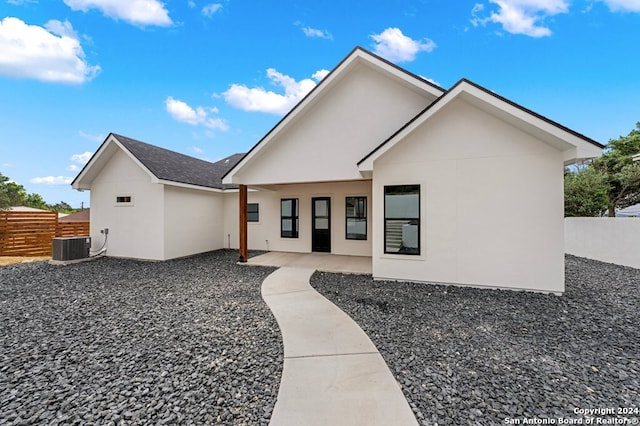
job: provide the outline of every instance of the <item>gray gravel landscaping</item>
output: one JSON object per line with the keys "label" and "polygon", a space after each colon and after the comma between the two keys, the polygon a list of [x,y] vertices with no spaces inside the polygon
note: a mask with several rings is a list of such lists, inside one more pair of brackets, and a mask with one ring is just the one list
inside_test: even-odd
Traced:
{"label": "gray gravel landscaping", "polygon": [[[596,425],[611,421],[629,425],[640,416],[640,270],[568,256],[566,260],[566,292],[562,297],[534,293],[466,288],[440,285],[374,281],[369,276],[315,273],[310,283],[347,313],[364,329],[378,348],[400,384],[420,423],[424,425],[462,425],[526,424],[525,420],[539,419],[556,424],[583,424],[591,417]],[[590,409],[612,409],[615,413],[589,412]],[[618,409],[631,411],[625,415]]]}
{"label": "gray gravel landscaping", "polygon": [[276,321],[259,294],[262,281],[273,269],[240,266],[236,264],[237,251],[220,251],[178,260],[156,263],[106,258],[67,266],[53,266],[43,262],[16,265],[0,268],[0,425],[62,424],[267,424],[277,395],[283,361],[281,336]]}

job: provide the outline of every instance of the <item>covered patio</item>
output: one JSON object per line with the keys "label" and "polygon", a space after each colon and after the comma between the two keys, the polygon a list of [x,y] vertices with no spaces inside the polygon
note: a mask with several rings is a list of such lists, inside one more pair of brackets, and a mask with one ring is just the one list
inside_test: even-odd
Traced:
{"label": "covered patio", "polygon": [[336,255],[325,253],[302,253],[280,252],[270,252],[248,259],[247,264],[251,265],[280,267],[287,266],[292,267],[309,268],[325,272],[343,273],[352,274],[372,274],[372,258],[367,256],[358,256]]}

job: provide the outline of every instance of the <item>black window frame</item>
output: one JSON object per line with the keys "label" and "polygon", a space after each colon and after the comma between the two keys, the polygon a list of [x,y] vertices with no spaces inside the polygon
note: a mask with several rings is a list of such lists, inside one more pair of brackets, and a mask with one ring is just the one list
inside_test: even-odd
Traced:
{"label": "black window frame", "polygon": [[[281,201],[280,214],[281,212],[281,238],[299,238],[299,198],[282,198]],[[291,210],[292,216],[284,216],[282,212],[283,208],[283,203],[288,201],[292,201]],[[291,235],[286,235],[283,226],[284,220],[292,220],[292,226]]]}
{"label": "black window frame", "polygon": [[[259,212],[259,203],[247,203],[247,222],[250,223],[255,223],[260,221]],[[255,219],[251,219],[251,214],[256,214]],[[252,206],[255,206],[255,211],[252,211]]]}
{"label": "black window frame", "polygon": [[[421,256],[421,184],[407,184],[405,185],[385,185],[383,189],[384,209],[384,253],[387,254],[396,255]],[[401,250],[396,252],[387,250],[387,225],[389,220],[401,221],[417,222],[417,252],[407,251],[403,251]],[[404,218],[387,218],[387,198],[388,192],[392,192],[392,188],[396,188],[396,193],[399,188],[405,188],[405,190],[412,187],[417,188],[418,202],[417,218],[402,217]]]}
{"label": "black window frame", "polygon": [[[367,204],[367,196],[345,196],[345,240],[366,241],[368,238],[368,227]],[[363,235],[361,234],[350,234],[354,236],[351,236],[348,232],[348,225],[349,219],[364,220],[365,228],[364,234],[362,238],[357,237],[354,235]],[[349,216],[349,199],[356,199],[356,205],[359,205],[359,200],[363,200],[363,210],[360,215],[356,206],[356,214]]]}

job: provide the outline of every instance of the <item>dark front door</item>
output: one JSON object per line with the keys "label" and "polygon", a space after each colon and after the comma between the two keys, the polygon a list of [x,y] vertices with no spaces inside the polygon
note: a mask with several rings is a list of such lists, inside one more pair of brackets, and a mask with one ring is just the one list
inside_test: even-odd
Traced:
{"label": "dark front door", "polygon": [[330,197],[319,197],[317,198],[312,198],[312,251],[317,252],[331,252],[331,245],[330,212]]}

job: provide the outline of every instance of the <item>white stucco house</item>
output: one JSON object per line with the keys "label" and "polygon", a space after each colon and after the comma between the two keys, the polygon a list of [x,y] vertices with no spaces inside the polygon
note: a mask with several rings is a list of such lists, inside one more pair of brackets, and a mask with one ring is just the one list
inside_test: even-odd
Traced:
{"label": "white stucco house", "polygon": [[[135,148],[142,143],[111,134],[73,183],[74,189],[91,189],[92,235],[109,226],[109,254],[154,259],[165,259],[223,247],[239,247],[238,236],[246,225],[249,248],[276,251],[329,253],[372,257],[373,277],[380,279],[435,282],[560,293],[564,292],[563,171],[566,164],[601,155],[603,145],[464,79],[447,91],[363,49],[357,47],[244,156],[236,155],[217,163],[198,164],[190,178],[176,179],[182,161],[200,161],[176,154],[181,161],[158,157],[157,169],[166,168],[167,176],[152,167]],[[239,226],[238,215],[243,195],[248,187],[248,221]],[[120,208],[119,197],[133,205]],[[215,184],[198,178],[207,175]]]}
{"label": "white stucco house", "polygon": [[112,133],[106,139],[72,183],[72,187],[79,190],[90,190],[91,219],[90,228],[94,249],[101,247],[105,239],[104,230],[108,229],[108,256],[157,260],[165,260],[228,247],[228,239],[224,238],[225,191],[230,188],[221,183],[221,176],[241,158],[242,154],[236,154],[215,163],[204,161]]}

